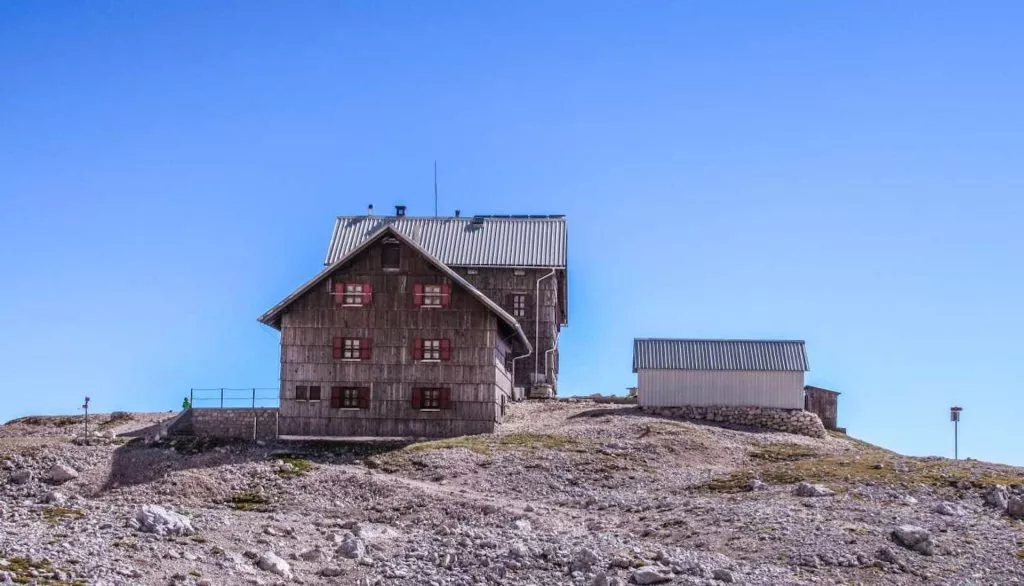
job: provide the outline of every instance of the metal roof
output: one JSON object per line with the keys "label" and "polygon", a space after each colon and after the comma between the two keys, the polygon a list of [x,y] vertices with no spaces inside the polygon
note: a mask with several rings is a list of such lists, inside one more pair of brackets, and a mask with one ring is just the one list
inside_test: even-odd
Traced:
{"label": "metal roof", "polygon": [[389,226],[419,245],[444,264],[452,266],[565,267],[567,262],[566,223],[564,216],[499,216],[443,217],[365,216],[338,216],[324,264],[328,266],[343,257],[385,226]]}
{"label": "metal roof", "polygon": [[633,371],[644,369],[757,371],[808,371],[808,366],[804,341],[800,340],[723,340],[701,339],[634,339]]}
{"label": "metal roof", "polygon": [[482,303],[516,332],[528,353],[532,352],[532,347],[520,324],[512,315],[453,270],[420,246],[386,224],[359,245],[350,250],[347,254],[322,270],[316,275],[258,318],[258,321],[280,330],[280,320],[283,313],[293,302],[317,285],[338,269],[341,264],[360,253],[379,238],[390,235],[402,241],[420,254],[429,262]]}

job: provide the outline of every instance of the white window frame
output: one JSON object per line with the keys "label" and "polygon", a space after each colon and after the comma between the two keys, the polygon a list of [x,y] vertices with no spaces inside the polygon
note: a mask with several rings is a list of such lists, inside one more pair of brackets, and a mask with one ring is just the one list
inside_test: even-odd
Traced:
{"label": "white window frame", "polygon": [[361,360],[361,339],[357,338],[342,338],[342,359],[349,361],[357,361]]}
{"label": "white window frame", "polygon": [[512,302],[511,313],[514,318],[519,318],[526,317],[527,313],[527,293],[512,293]]}
{"label": "white window frame", "polygon": [[424,362],[437,362],[441,361],[441,339],[423,339],[422,360]]}
{"label": "white window frame", "polygon": [[362,283],[346,283],[344,287],[343,298],[343,306],[363,306],[363,302],[364,288]]}
{"label": "white window frame", "polygon": [[422,306],[432,308],[441,308],[443,305],[443,289],[441,285],[424,285],[423,288]]}

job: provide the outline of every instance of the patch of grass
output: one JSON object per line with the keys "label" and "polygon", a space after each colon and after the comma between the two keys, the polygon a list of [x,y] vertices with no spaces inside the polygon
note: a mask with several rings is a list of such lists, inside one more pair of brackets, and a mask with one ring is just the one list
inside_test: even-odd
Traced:
{"label": "patch of grass", "polygon": [[1017,552],[1016,557],[1021,560],[1024,560],[1024,549],[1021,549],[1021,550]]}
{"label": "patch of grass", "polygon": [[228,505],[235,510],[244,511],[269,512],[273,510],[272,502],[269,498],[262,494],[252,491],[246,491],[232,496],[228,499]]}
{"label": "patch of grass", "polygon": [[81,423],[84,421],[84,416],[28,416],[9,421],[8,424],[20,423],[24,424],[37,426],[48,425],[58,427],[64,427]]}
{"label": "patch of grass", "polygon": [[137,542],[120,539],[111,542],[111,546],[116,548],[127,549],[136,551],[140,550],[140,546]]}
{"label": "patch of grass", "polygon": [[189,571],[189,575],[194,577],[198,579],[202,577],[202,575],[199,571],[193,570]]}
{"label": "patch of grass", "polygon": [[562,435],[544,434],[524,434],[515,434],[503,435],[498,437],[498,443],[503,446],[517,447],[531,449],[543,448],[554,449],[560,449],[572,446],[574,442],[571,438]]}
{"label": "patch of grass", "polygon": [[787,443],[779,443],[777,444],[769,444],[748,453],[748,456],[753,459],[768,462],[787,462],[812,458],[820,455],[820,453],[812,447],[799,444]]}
{"label": "patch of grass", "polygon": [[28,557],[19,556],[7,559],[7,565],[2,569],[13,574],[12,581],[18,584],[42,584],[46,585],[58,583],[47,579],[39,578],[34,576],[34,574],[42,573],[47,574],[52,573],[54,569],[52,563],[47,559],[34,560]]}
{"label": "patch of grass", "polygon": [[54,524],[58,523],[64,519],[79,519],[85,516],[84,512],[78,509],[58,506],[49,506],[42,510],[43,519]]}
{"label": "patch of grass", "polygon": [[483,436],[460,436],[462,437],[448,438],[411,444],[405,447],[402,451],[411,452],[416,452],[457,448],[463,448],[482,455],[490,455],[491,449],[487,439]]}
{"label": "patch of grass", "polygon": [[280,456],[278,461],[288,464],[290,468],[280,469],[276,471],[277,475],[283,478],[294,478],[305,474],[312,469],[313,465],[309,460],[298,456]]}
{"label": "patch of grass", "polygon": [[756,477],[771,484],[794,484],[802,481],[829,484],[839,488],[853,484],[868,483],[906,488],[920,484],[935,487],[955,487],[965,482],[973,488],[984,489],[998,484],[1005,485],[1024,483],[1024,475],[1019,470],[1004,466],[934,458],[916,458],[902,457],[884,450],[874,448],[848,454],[825,456],[808,455],[798,450],[780,453],[776,450],[759,456],[750,455],[760,464],[706,482],[699,487],[716,492],[740,492],[746,490],[750,480]]}

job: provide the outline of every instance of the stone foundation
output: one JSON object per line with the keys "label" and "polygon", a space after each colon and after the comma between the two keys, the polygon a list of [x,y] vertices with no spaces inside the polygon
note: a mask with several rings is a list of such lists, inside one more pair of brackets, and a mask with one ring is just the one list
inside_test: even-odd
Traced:
{"label": "stone foundation", "polygon": [[186,411],[168,430],[170,434],[186,434],[201,437],[211,437],[252,440],[276,440],[278,435],[278,408],[193,408]]}
{"label": "stone foundation", "polygon": [[817,438],[823,438],[827,436],[824,426],[818,415],[807,411],[769,408],[722,406],[684,406],[680,407],[642,407],[645,412],[660,416],[683,419],[701,420],[781,431]]}

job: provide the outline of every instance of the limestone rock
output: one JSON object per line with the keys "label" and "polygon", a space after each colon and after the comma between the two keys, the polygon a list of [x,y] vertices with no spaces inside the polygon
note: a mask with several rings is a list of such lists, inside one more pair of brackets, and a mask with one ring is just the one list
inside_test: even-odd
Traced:
{"label": "limestone rock", "polygon": [[994,507],[998,510],[1004,511],[1008,508],[1009,496],[1007,490],[1004,486],[998,485],[990,489],[985,495],[985,503],[990,506]]}
{"label": "limestone rock", "polygon": [[794,490],[793,494],[800,497],[822,497],[834,495],[834,491],[823,486],[812,484],[805,482],[800,482]]}
{"label": "limestone rock", "polygon": [[900,525],[893,532],[893,537],[897,543],[904,547],[925,555],[933,555],[935,550],[935,543],[930,533],[925,529],[917,526],[909,525]]}
{"label": "limestone rock", "polygon": [[257,561],[257,566],[262,570],[278,575],[288,580],[292,579],[292,574],[290,564],[272,552],[264,552]]}
{"label": "limestone rock", "polygon": [[57,484],[61,484],[77,478],[79,477],[79,473],[74,469],[69,466],[62,464],[55,465],[49,470],[47,475],[50,481]]}
{"label": "limestone rock", "polygon": [[348,535],[337,549],[335,553],[349,559],[358,559],[363,557],[366,553],[366,545],[363,540],[352,535]]}
{"label": "limestone rock", "polygon": [[1006,511],[1009,516],[1016,519],[1024,519],[1024,497],[1019,496],[1015,496],[1008,499]]}
{"label": "limestone rock", "polygon": [[632,575],[632,580],[635,584],[642,585],[658,584],[668,582],[672,579],[672,574],[664,572],[657,568],[650,566],[646,566],[635,570]]}
{"label": "limestone rock", "polygon": [[134,528],[142,532],[153,533],[160,535],[189,535],[196,533],[188,517],[156,505],[145,505],[136,510],[129,524]]}
{"label": "limestone rock", "polygon": [[25,484],[31,481],[33,476],[31,470],[27,469],[19,469],[11,473],[9,478],[9,482],[13,484]]}
{"label": "limestone rock", "polygon": [[715,569],[712,573],[713,579],[726,583],[734,583],[734,578],[731,572],[727,570],[723,569]]}
{"label": "limestone rock", "polygon": [[593,566],[599,562],[599,556],[592,550],[584,548],[575,551],[570,567],[570,572],[581,571],[589,571]]}
{"label": "limestone rock", "polygon": [[932,509],[935,513],[946,516],[961,516],[965,514],[964,510],[961,506],[954,503],[944,502],[937,505]]}

